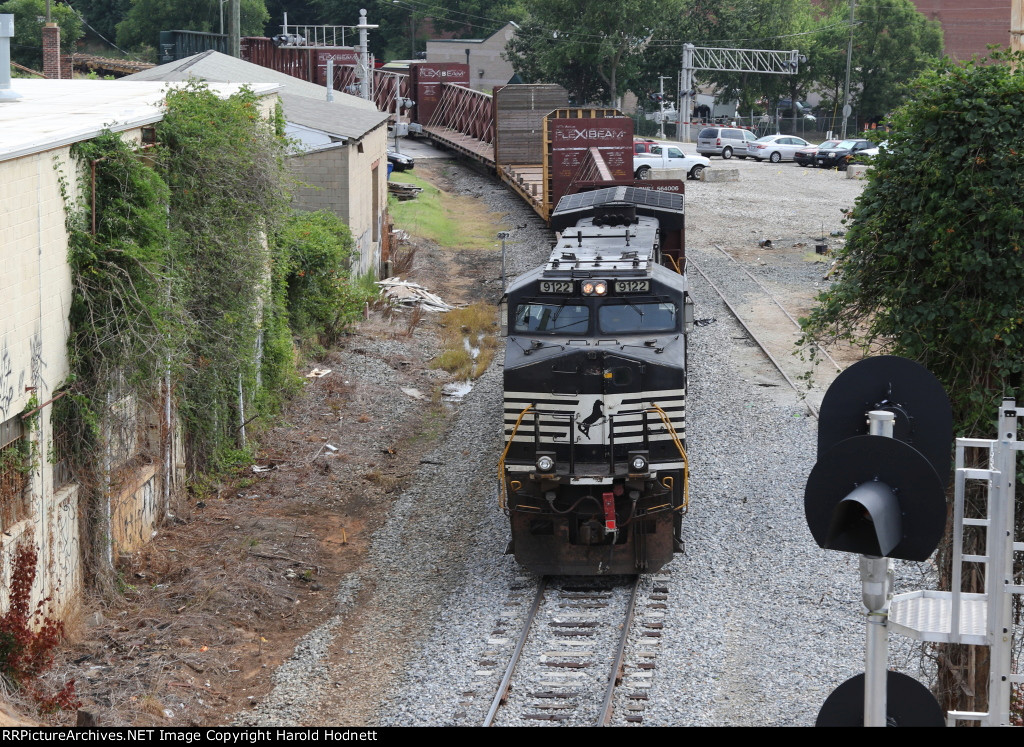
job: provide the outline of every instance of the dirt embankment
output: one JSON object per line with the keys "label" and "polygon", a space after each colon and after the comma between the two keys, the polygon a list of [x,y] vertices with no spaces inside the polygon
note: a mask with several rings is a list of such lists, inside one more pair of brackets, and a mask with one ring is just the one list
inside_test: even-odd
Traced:
{"label": "dirt embankment", "polygon": [[[59,685],[73,677],[80,699],[99,725],[178,726],[228,724],[234,715],[256,704],[270,690],[272,673],[292,652],[298,639],[333,614],[338,583],[362,564],[373,532],[386,520],[392,502],[420,466],[420,459],[447,427],[451,409],[440,400],[440,389],[449,375],[431,367],[443,316],[378,308],[333,350],[303,366],[303,372],[330,369],[330,374],[310,378],[276,424],[264,433],[256,471],[246,470],[183,500],[175,516],[143,551],[121,560],[119,582],[123,596],[114,602],[90,599],[69,627],[70,637],[48,678]],[[490,249],[451,251],[412,236],[404,250],[413,254],[412,271],[402,274],[454,304],[496,301],[500,290],[500,254]],[[457,167],[438,161],[417,164],[416,171],[444,189]],[[464,203],[484,222],[498,220],[483,204]],[[74,724],[73,712],[52,716],[52,724]]]}

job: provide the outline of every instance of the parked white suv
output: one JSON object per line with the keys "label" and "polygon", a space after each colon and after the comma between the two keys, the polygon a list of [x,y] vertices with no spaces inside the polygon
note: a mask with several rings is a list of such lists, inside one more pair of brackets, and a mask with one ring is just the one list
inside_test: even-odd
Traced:
{"label": "parked white suv", "polygon": [[725,159],[731,158],[734,154],[742,159],[747,157],[747,149],[748,143],[755,141],[756,137],[750,130],[734,127],[716,127],[705,127],[698,133],[697,142],[697,153],[707,156],[717,155]]}

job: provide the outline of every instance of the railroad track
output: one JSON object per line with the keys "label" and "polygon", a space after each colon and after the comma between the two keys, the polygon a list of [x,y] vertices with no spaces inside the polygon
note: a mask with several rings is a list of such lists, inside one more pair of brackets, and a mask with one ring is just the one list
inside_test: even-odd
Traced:
{"label": "railroad track", "polygon": [[[617,706],[626,722],[641,723],[649,689],[654,673],[668,596],[667,572],[650,576],[622,577],[605,579],[543,578],[537,583],[518,637],[512,647],[483,724],[507,726],[546,723],[570,725],[608,725]],[[490,645],[511,645],[506,622],[499,621]],[[494,667],[497,663],[493,648],[476,663],[481,667]],[[491,674],[494,669],[479,669],[478,674]]]}
{"label": "railroad track", "polygon": [[[761,350],[789,387],[800,396],[808,412],[817,419],[821,398],[831,382],[843,368],[828,352],[819,347],[822,363],[811,370],[810,364],[794,354],[801,332],[799,322],[778,298],[745,267],[717,245],[711,250],[702,252],[699,262],[695,260],[693,249],[687,255],[687,267],[696,271],[722,300],[730,312],[751,339]],[[722,289],[727,285],[731,292]]]}

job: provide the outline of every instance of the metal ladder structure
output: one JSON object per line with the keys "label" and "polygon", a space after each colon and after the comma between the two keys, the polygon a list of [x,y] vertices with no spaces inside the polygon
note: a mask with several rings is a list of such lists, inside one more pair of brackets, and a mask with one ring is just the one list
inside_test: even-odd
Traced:
{"label": "metal ladder structure", "polygon": [[[1024,585],[1014,584],[1013,563],[1015,552],[1024,552],[1024,543],[1014,537],[1014,509],[1017,452],[1024,451],[1024,442],[1017,439],[1018,426],[1024,417],[1024,405],[1019,407],[1013,399],[1004,399],[999,412],[997,439],[956,439],[952,592],[916,591],[897,595],[892,598],[888,624],[891,630],[920,641],[981,645],[991,649],[988,691],[988,710],[984,712],[947,711],[947,725],[954,725],[959,721],[973,721],[985,726],[1009,726],[1012,685],[1024,683],[1024,675],[1012,671],[1013,635],[1012,594],[1024,594]],[[984,518],[965,517],[965,493],[969,481],[983,481],[988,484]],[[984,568],[984,593],[961,592],[964,563],[978,564]],[[964,527],[979,527],[985,534],[985,555],[963,554]],[[965,452],[969,449],[988,450],[988,468],[965,467]]]}

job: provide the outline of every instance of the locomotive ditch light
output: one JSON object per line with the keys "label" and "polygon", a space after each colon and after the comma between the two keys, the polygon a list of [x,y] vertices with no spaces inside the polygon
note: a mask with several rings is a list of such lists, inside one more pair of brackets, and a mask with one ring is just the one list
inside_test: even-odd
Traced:
{"label": "locomotive ditch light", "polygon": [[649,456],[647,451],[636,451],[628,453],[628,463],[630,476],[640,476],[649,472]]}
{"label": "locomotive ditch light", "polygon": [[555,459],[553,454],[547,453],[538,453],[537,459],[535,465],[539,473],[546,474],[553,474],[555,469]]}
{"label": "locomotive ditch light", "polygon": [[607,281],[601,280],[596,281],[588,281],[583,283],[582,288],[583,295],[592,296],[603,296],[607,294],[608,288]]}

